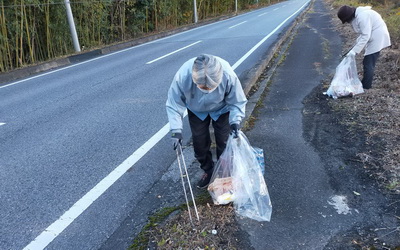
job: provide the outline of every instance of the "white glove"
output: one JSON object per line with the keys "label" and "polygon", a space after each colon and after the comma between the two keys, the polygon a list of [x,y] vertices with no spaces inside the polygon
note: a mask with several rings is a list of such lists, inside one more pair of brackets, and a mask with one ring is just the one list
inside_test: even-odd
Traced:
{"label": "white glove", "polygon": [[356,54],[357,53],[352,50],[351,50],[345,55],[348,56],[355,56]]}

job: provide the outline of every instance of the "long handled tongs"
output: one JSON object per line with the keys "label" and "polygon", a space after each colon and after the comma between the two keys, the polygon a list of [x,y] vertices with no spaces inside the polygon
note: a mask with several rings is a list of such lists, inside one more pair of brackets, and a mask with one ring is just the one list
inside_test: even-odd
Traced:
{"label": "long handled tongs", "polygon": [[[189,188],[191,195],[192,200],[196,214],[198,222],[199,221],[199,217],[198,212],[193,193],[191,186],[191,184],[186,165],[182,149],[181,145],[179,144],[176,150],[178,165],[179,166],[180,174],[182,182],[183,189],[185,194],[185,198],[188,210],[190,220],[193,226],[193,222],[190,209],[189,203],[187,195],[186,187],[185,186],[184,175],[186,176]],[[183,166],[185,173],[185,175],[182,170],[182,166]],[[181,163],[182,160],[182,165]]]}

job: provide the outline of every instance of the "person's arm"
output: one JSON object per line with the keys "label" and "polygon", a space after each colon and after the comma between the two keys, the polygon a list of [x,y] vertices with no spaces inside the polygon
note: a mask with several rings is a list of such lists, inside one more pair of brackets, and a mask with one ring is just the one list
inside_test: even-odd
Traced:
{"label": "person's arm", "polygon": [[356,22],[356,24],[359,28],[360,32],[355,45],[352,50],[353,51],[358,54],[359,53],[363,50],[370,39],[371,37],[372,29],[372,25],[370,17],[366,14],[358,16]]}
{"label": "person's arm", "polygon": [[168,92],[168,96],[166,104],[166,109],[170,125],[170,129],[172,133],[182,133],[183,127],[183,123],[182,121],[185,110],[186,112],[185,98],[183,93],[179,86],[179,82],[182,80],[179,71],[175,76]]}
{"label": "person's arm", "polygon": [[230,112],[229,119],[229,124],[240,124],[242,120],[245,116],[245,108],[247,101],[247,99],[245,95],[240,81],[232,69],[231,68],[227,70],[229,75],[228,79],[229,83],[228,84],[228,88],[226,92],[225,101],[229,107]]}

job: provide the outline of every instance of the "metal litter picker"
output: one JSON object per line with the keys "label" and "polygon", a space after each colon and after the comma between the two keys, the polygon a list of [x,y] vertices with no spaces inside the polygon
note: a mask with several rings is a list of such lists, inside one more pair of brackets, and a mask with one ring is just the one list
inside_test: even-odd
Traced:
{"label": "metal litter picker", "polygon": [[[178,145],[175,151],[176,151],[177,156],[177,160],[180,172],[181,179],[184,192],[190,220],[193,225],[193,223],[188,198],[186,189],[185,185],[185,181],[184,174],[186,177],[187,181],[191,195],[192,200],[198,221],[199,221],[199,217],[193,193],[191,186],[191,184],[186,165],[181,145],[178,142]],[[182,169],[182,165],[183,166],[185,173],[183,173]]]}

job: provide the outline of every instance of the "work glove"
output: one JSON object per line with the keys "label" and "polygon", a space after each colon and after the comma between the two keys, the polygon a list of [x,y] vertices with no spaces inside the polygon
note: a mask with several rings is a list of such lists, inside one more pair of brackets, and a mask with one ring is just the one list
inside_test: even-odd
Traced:
{"label": "work glove", "polygon": [[233,133],[233,138],[238,138],[239,124],[233,123],[235,124],[231,124],[230,126],[231,130],[231,136]]}
{"label": "work glove", "polygon": [[180,133],[172,133],[172,137],[171,138],[173,143],[173,147],[175,151],[176,150],[179,144],[180,145],[182,146],[182,134]]}
{"label": "work glove", "polygon": [[352,50],[351,50],[346,54],[346,58],[348,56],[355,56],[356,54],[357,53]]}

